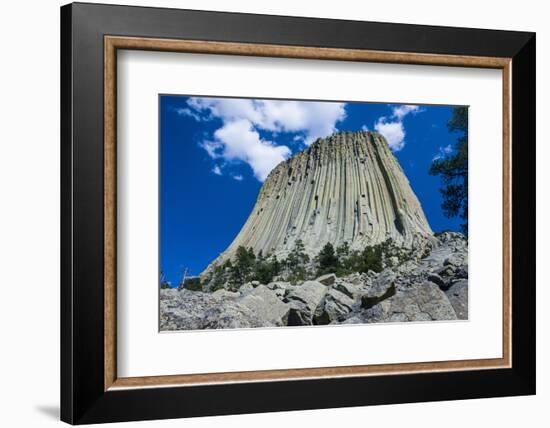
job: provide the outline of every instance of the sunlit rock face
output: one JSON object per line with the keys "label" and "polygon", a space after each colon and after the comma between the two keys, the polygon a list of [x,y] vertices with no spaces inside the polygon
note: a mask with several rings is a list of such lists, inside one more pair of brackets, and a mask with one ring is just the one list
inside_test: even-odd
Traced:
{"label": "sunlit rock face", "polygon": [[308,254],[314,257],[328,241],[336,247],[345,242],[353,249],[361,250],[366,246],[382,242],[390,238],[398,245],[410,248],[433,235],[422,208],[403,171],[383,136],[377,133],[362,132],[339,132],[327,138],[318,140],[309,147],[273,169],[262,186],[255,205],[244,226],[231,244],[207,269],[222,263],[233,256],[239,246],[250,247],[256,254],[286,256],[293,248],[297,240],[302,240]]}

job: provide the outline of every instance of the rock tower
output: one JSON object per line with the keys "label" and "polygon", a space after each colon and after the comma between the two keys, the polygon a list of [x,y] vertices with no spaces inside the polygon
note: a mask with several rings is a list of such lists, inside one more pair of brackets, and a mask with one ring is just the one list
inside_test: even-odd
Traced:
{"label": "rock tower", "polygon": [[326,243],[331,242],[335,247],[347,241],[351,249],[359,249],[392,238],[395,244],[410,248],[433,235],[422,208],[397,160],[390,150],[384,137],[376,132],[339,132],[323,139],[319,139],[309,147],[273,169],[261,188],[255,205],[245,224],[230,246],[213,261],[206,271],[232,257],[239,246],[250,247],[256,253],[285,257],[293,248],[297,240],[302,240],[308,254],[314,257]]}

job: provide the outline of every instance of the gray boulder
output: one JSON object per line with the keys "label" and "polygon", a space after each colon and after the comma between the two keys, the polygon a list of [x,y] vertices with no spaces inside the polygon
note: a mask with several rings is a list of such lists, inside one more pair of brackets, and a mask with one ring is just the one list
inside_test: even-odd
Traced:
{"label": "gray boulder", "polygon": [[355,314],[340,322],[336,321],[331,324],[365,324],[366,322],[363,317],[359,314]]}
{"label": "gray boulder", "polygon": [[436,273],[431,273],[430,275],[429,273],[427,279],[432,282],[439,286],[442,289],[446,289],[447,287],[447,285],[445,281]]}
{"label": "gray boulder", "polygon": [[453,265],[449,264],[441,267],[435,270],[434,273],[442,277],[447,277],[455,275],[456,269],[457,268]]}
{"label": "gray boulder", "polygon": [[184,289],[180,290],[172,289],[160,289],[160,331],[169,331],[187,329],[203,329],[203,323],[204,313],[208,308],[210,303],[216,301],[210,294],[199,292],[194,292]]}
{"label": "gray boulder", "polygon": [[356,272],[348,275],[341,278],[339,279],[343,282],[355,285],[362,285],[367,279],[367,275]]}
{"label": "gray boulder", "polygon": [[234,292],[221,288],[212,293],[212,297],[219,299],[236,298],[240,296],[240,292]]}
{"label": "gray boulder", "polygon": [[290,310],[288,318],[288,325],[296,326],[301,325],[312,325],[314,316],[320,304],[322,303],[328,288],[321,283],[316,281],[305,281],[302,285],[293,287],[289,293],[285,297],[290,306]]}
{"label": "gray boulder", "polygon": [[367,309],[390,297],[396,293],[395,284],[396,275],[391,269],[386,269],[378,275],[378,276],[367,289],[366,293],[361,296],[361,306],[366,309]]}
{"label": "gray boulder", "polygon": [[453,308],[455,312],[458,319],[463,320],[468,320],[468,281],[462,279],[452,283],[452,284],[445,292],[445,293]]}
{"label": "gray boulder", "polygon": [[456,320],[457,316],[453,307],[446,295],[437,285],[428,281],[415,284],[406,290],[397,290],[394,295],[369,308],[363,308],[358,312],[352,312],[344,322],[345,324],[365,323],[398,322],[448,320]]}
{"label": "gray boulder", "polygon": [[334,284],[337,278],[335,274],[334,273],[330,273],[321,276],[316,279],[316,281],[321,283],[327,286],[332,285]]}
{"label": "gray boulder", "polygon": [[464,263],[464,257],[458,254],[452,254],[452,255],[445,259],[443,263],[444,267],[450,265],[455,267],[459,267],[463,265]]}
{"label": "gray boulder", "polygon": [[344,282],[338,282],[333,288],[337,290],[351,298],[355,300],[359,299],[361,296],[367,292],[367,287],[350,283]]}
{"label": "gray boulder", "polygon": [[243,294],[248,292],[254,289],[254,286],[252,285],[253,284],[249,282],[244,284],[239,288],[239,292]]}
{"label": "gray boulder", "polygon": [[210,307],[204,314],[202,329],[223,329],[246,328],[266,327],[275,326],[272,324],[267,322],[251,310],[235,301],[228,301],[223,304]]}
{"label": "gray boulder", "polygon": [[194,292],[186,290],[160,290],[160,331],[230,328],[248,328],[265,326],[264,321],[249,309],[239,303],[235,296],[239,293],[232,293],[225,290],[213,293]]}
{"label": "gray boulder", "polygon": [[290,306],[282,302],[278,297],[274,291],[270,290],[264,285],[258,285],[258,286],[239,299],[239,303],[249,309],[260,318],[270,325],[280,326],[288,324],[287,323]]}
{"label": "gray boulder", "polygon": [[395,269],[396,272],[401,275],[407,275],[414,271],[418,268],[418,263],[412,260],[409,260],[404,262]]}
{"label": "gray boulder", "polygon": [[397,293],[390,301],[390,306],[388,309],[388,316],[390,321],[395,314],[403,314],[407,321],[451,320],[457,319],[455,312],[449,300],[441,289],[436,284],[426,281],[421,284],[418,284],[407,291]]}
{"label": "gray boulder", "polygon": [[271,282],[266,285],[266,287],[273,291],[277,296],[281,301],[288,292],[291,286],[289,282],[277,281],[275,282]]}
{"label": "gray boulder", "polygon": [[330,289],[325,296],[324,305],[321,317],[316,318],[316,324],[325,324],[342,319],[353,310],[354,300],[345,294],[335,289]]}
{"label": "gray boulder", "polygon": [[291,285],[289,282],[279,281],[274,281],[267,284],[266,287],[271,290],[282,289],[286,289]]}
{"label": "gray boulder", "polygon": [[243,294],[220,289],[213,293],[194,292],[187,290],[160,290],[160,331],[211,329],[270,327],[286,325],[288,314],[290,307],[279,299],[274,292],[261,285]]}
{"label": "gray boulder", "polygon": [[205,313],[204,320],[204,328],[209,329],[244,328],[265,327],[273,327],[286,325],[290,306],[280,301],[273,291],[260,284],[237,299],[224,301],[220,304],[211,306]]}
{"label": "gray boulder", "polygon": [[416,299],[422,312],[427,314],[433,320],[453,320],[457,319],[456,314],[452,306],[443,291],[441,291],[437,285],[430,282],[424,282],[421,287],[418,287],[416,294]]}

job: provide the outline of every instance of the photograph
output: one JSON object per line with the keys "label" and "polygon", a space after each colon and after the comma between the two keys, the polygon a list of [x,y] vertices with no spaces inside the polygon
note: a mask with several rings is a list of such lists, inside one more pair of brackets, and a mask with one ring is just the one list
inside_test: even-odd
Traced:
{"label": "photograph", "polygon": [[168,94],[159,94],[159,330],[163,332],[187,330],[230,329],[468,320],[468,106],[320,100],[274,99]]}

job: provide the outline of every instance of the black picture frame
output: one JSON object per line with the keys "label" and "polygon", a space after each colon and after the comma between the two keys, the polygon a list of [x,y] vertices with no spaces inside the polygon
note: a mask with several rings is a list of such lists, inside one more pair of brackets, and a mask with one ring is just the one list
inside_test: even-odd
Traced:
{"label": "black picture frame", "polygon": [[[76,3],[61,7],[61,420],[77,424],[264,412],[523,395],[535,394],[535,115],[535,37],[534,33],[245,14]],[[134,389],[104,391],[104,241],[104,237],[103,64],[105,35],[109,35],[358,49],[435,54],[506,57],[512,60],[512,367],[504,369],[422,373],[395,375],[226,384],[217,385]]]}

